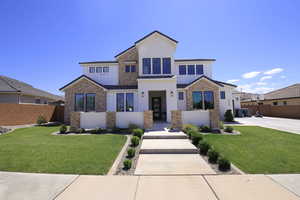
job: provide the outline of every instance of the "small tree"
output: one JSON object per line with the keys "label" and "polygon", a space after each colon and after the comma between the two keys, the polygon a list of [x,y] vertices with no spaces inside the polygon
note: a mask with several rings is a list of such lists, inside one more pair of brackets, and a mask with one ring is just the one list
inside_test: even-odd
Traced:
{"label": "small tree", "polygon": [[67,126],[66,125],[62,125],[60,128],[60,134],[65,134],[67,131]]}
{"label": "small tree", "polygon": [[230,109],[226,111],[224,115],[225,121],[228,122],[234,122],[234,118],[232,113],[232,109],[231,111]]}

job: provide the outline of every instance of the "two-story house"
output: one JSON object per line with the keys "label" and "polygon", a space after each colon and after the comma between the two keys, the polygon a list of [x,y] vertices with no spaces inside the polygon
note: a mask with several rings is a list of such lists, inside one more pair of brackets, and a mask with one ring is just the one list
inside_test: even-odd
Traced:
{"label": "two-story house", "polygon": [[[237,86],[214,80],[212,76],[212,65],[216,59],[176,59],[174,56],[178,42],[170,37],[158,31],[154,31],[134,43],[134,45],[115,56],[115,61],[105,61],[79,62],[84,74],[60,89],[65,92],[65,122],[72,122],[71,113],[81,113],[74,116],[77,126],[89,128],[95,127],[108,126],[124,127],[130,123],[145,124],[147,120],[149,121],[147,127],[154,121],[165,121],[171,123],[175,126],[190,123],[208,125],[215,128],[218,127],[220,117],[222,118],[227,109],[234,109],[233,89]],[[98,116],[98,122],[95,113],[87,117],[87,112],[105,113],[102,117]],[[124,126],[124,121],[128,122]],[[143,122],[137,120],[144,120]]]}

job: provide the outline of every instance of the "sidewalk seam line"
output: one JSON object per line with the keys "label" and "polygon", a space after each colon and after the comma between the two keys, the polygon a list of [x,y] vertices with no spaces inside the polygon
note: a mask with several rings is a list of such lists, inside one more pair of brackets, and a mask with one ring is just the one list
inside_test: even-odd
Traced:
{"label": "sidewalk seam line", "polygon": [[281,187],[287,191],[292,193],[298,197],[300,197],[299,195],[285,186],[271,177],[271,176],[265,174],[265,176],[266,176],[270,179],[272,179],[270,180],[277,184],[281,186]]}
{"label": "sidewalk seam line", "polygon": [[217,200],[221,200],[220,199],[215,191],[209,183],[205,176],[203,174],[203,177],[205,181],[208,185],[210,189],[211,189],[215,196]]}
{"label": "sidewalk seam line", "polygon": [[77,175],[77,177],[76,177],[62,190],[56,195],[55,196],[52,200],[54,200],[58,198],[65,190],[66,192],[66,189],[70,187],[79,177],[81,175]]}
{"label": "sidewalk seam line", "polygon": [[132,200],[136,200],[138,189],[140,180],[140,176],[138,176],[137,184],[136,185],[136,189],[134,195],[134,199]]}

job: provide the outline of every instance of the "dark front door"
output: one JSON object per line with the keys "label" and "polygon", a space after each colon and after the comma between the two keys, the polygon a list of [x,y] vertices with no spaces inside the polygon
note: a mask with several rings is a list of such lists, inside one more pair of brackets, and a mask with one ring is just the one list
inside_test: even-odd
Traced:
{"label": "dark front door", "polygon": [[152,97],[152,103],[153,119],[156,120],[161,120],[162,116],[161,109],[161,97]]}

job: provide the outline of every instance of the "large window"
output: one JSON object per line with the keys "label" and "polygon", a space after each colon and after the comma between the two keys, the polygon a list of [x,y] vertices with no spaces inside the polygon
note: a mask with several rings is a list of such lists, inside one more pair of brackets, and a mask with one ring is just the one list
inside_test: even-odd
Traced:
{"label": "large window", "polygon": [[214,95],[213,91],[205,91],[204,94],[204,108],[207,109],[214,109]]}
{"label": "large window", "polygon": [[75,94],[75,111],[84,111],[84,94]]}
{"label": "large window", "polygon": [[220,91],[220,97],[221,99],[225,99],[227,97],[225,95],[225,91]]}
{"label": "large window", "polygon": [[163,74],[171,74],[171,59],[169,58],[163,58]]}
{"label": "large window", "polygon": [[186,65],[179,65],[179,74],[182,75],[186,75]]}
{"label": "large window", "polygon": [[133,112],[134,110],[134,98],[133,93],[126,93],[126,112]]}
{"label": "large window", "polygon": [[184,100],[184,92],[178,92],[178,100]]}
{"label": "large window", "polygon": [[134,65],[126,65],[125,68],[125,72],[135,72],[136,70],[136,66]]}
{"label": "large window", "polygon": [[95,111],[95,95],[96,97],[95,93],[88,93],[90,94],[86,94],[86,112],[93,111]]}
{"label": "large window", "polygon": [[203,65],[196,65],[196,74],[198,75],[202,75],[203,73]]}
{"label": "large window", "polygon": [[161,74],[161,59],[159,58],[152,58],[153,72],[153,74]]}
{"label": "large window", "polygon": [[129,112],[133,112],[134,110],[134,97],[133,93],[117,93],[117,112],[125,112],[123,111]]}
{"label": "large window", "polygon": [[200,91],[196,91],[192,93],[193,105],[193,109],[203,109],[203,101],[202,92]]}
{"label": "large window", "polygon": [[124,93],[117,93],[117,112],[124,112],[124,106],[125,108],[124,103],[125,103],[124,100]]}
{"label": "large window", "polygon": [[188,65],[188,74],[190,75],[194,75],[195,73],[195,66],[193,65]]}
{"label": "large window", "polygon": [[95,73],[95,67],[89,67],[89,73]]}
{"label": "large window", "polygon": [[143,65],[143,74],[151,74],[151,59],[149,58],[144,58],[142,59]]}

